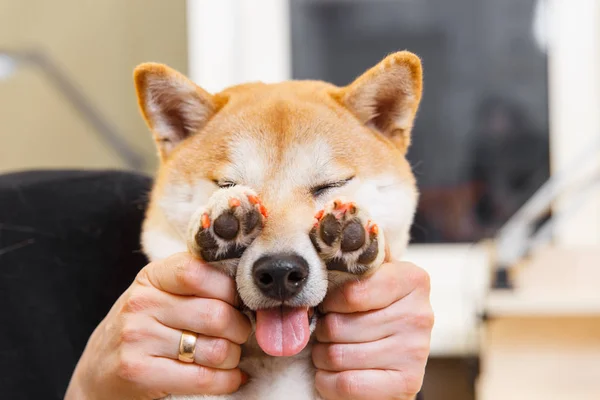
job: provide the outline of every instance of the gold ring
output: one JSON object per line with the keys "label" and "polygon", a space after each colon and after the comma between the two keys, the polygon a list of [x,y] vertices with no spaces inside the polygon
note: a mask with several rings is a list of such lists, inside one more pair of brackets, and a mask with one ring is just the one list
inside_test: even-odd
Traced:
{"label": "gold ring", "polygon": [[179,349],[178,360],[188,363],[193,363],[196,345],[198,334],[187,330],[183,330],[181,336],[179,345]]}

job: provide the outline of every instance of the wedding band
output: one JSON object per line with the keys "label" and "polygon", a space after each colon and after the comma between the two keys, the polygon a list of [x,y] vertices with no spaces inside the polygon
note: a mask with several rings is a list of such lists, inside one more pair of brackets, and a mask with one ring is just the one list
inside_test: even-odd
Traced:
{"label": "wedding band", "polygon": [[179,345],[179,349],[178,360],[188,363],[193,363],[197,339],[198,335],[192,331],[183,330],[181,336]]}

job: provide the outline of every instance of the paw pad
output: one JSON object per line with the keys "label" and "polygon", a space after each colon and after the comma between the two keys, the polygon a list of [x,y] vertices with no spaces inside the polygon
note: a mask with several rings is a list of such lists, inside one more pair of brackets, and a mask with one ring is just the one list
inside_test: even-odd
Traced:
{"label": "paw pad", "polygon": [[238,186],[216,191],[206,207],[200,210],[195,214],[200,213],[200,217],[194,217],[190,224],[190,237],[187,242],[191,251],[201,256],[205,261],[210,262],[239,259],[249,244],[258,236],[265,222],[267,213],[259,198],[248,188]]}
{"label": "paw pad", "polygon": [[384,241],[377,225],[372,223],[365,211],[357,207],[355,203],[336,200],[315,215],[315,224],[310,233],[310,238],[314,246],[330,271],[338,271],[356,274],[363,274],[383,263],[384,251]]}
{"label": "paw pad", "polygon": [[214,233],[224,240],[230,240],[234,239],[237,235],[240,229],[240,223],[237,217],[231,211],[221,214],[214,222],[214,228],[213,226]]}

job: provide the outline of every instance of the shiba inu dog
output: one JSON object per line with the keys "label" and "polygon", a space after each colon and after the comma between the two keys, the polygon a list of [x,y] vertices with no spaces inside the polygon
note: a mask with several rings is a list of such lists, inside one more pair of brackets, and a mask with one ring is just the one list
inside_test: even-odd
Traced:
{"label": "shiba inu dog", "polygon": [[267,400],[299,400],[320,399],[314,388],[314,369],[311,359],[311,336],[319,315],[316,309],[332,286],[373,273],[386,257],[400,258],[407,244],[418,197],[413,174],[405,156],[410,144],[410,133],[422,94],[422,73],[420,59],[410,52],[399,52],[389,56],[344,88],[318,81],[292,81],[274,84],[252,83],[237,85],[212,95],[167,66],[150,63],[138,66],[134,76],[141,111],[153,134],[161,162],[143,228],[143,249],[152,261],[186,250],[235,278],[243,309],[254,325],[254,333],[243,347],[240,367],[252,377],[237,393],[224,396],[184,396],[179,398]]}

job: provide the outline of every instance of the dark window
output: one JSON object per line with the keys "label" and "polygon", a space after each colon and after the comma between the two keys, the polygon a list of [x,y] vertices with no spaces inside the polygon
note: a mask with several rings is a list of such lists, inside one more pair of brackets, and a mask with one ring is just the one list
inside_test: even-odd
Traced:
{"label": "dark window", "polygon": [[294,79],[323,79],[343,86],[391,52],[406,49],[414,52],[422,58],[425,75],[425,92],[413,134],[413,144],[409,153],[422,195],[412,234],[415,243],[472,241],[491,236],[548,177],[547,57],[536,44],[533,34],[535,0],[423,0],[371,1],[293,0],[291,4],[292,28],[292,65]]}

